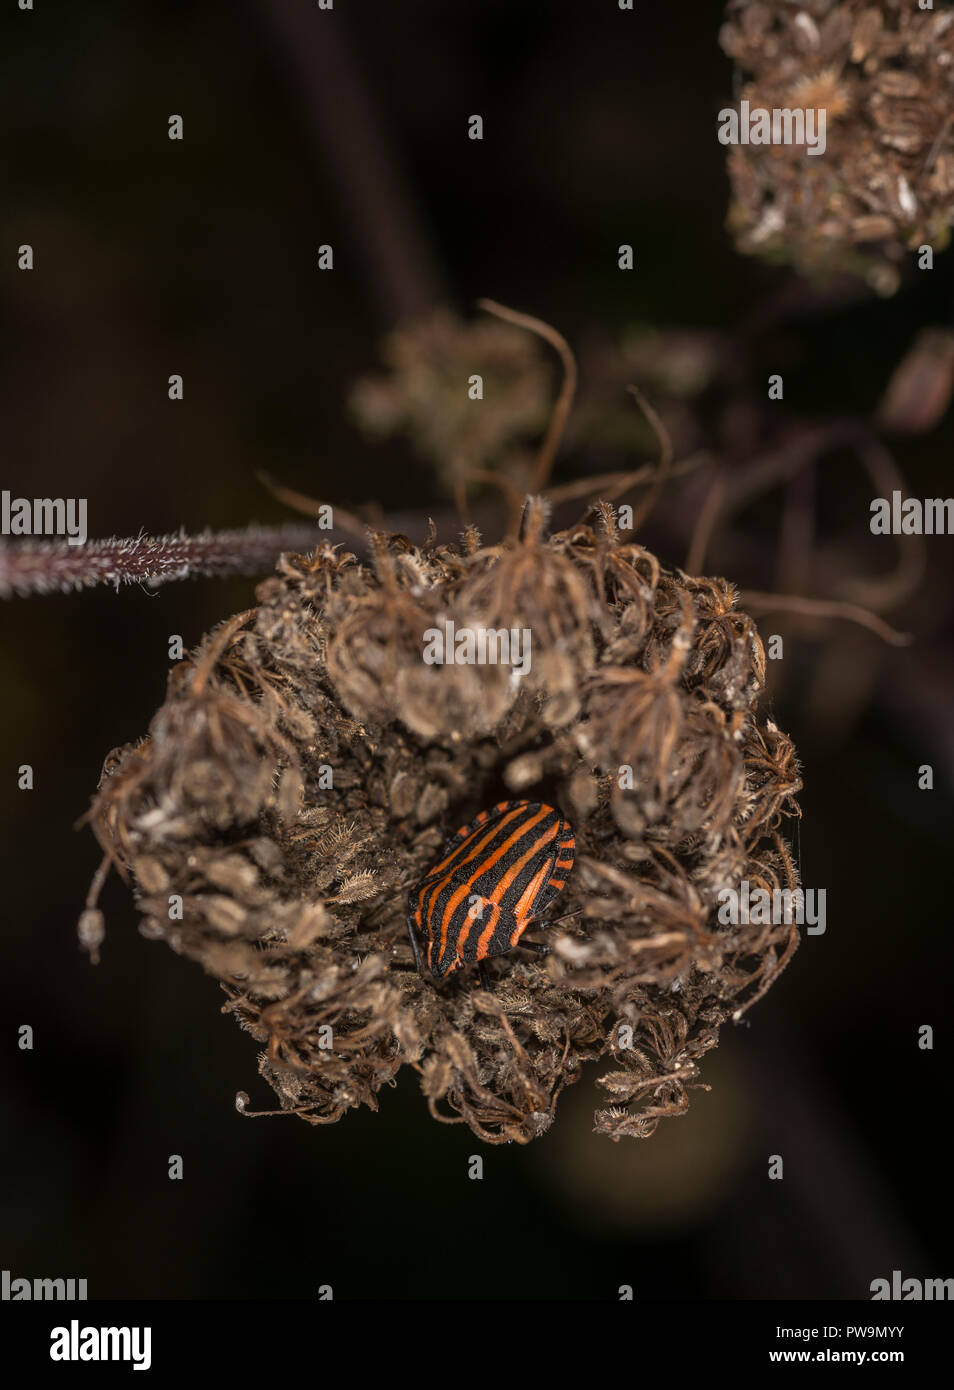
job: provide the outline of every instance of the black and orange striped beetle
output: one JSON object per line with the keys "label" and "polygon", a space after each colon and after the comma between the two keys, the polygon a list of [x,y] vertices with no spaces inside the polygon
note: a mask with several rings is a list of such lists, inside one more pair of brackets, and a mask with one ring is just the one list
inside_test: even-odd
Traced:
{"label": "black and orange striped beetle", "polygon": [[[575,860],[575,834],[557,810],[546,803],[507,800],[481,813],[448,841],[442,857],[409,894],[408,930],[418,972],[424,969],[418,937],[425,941],[427,965],[435,977],[444,978],[466,964],[481,964],[487,957],[505,954],[517,947],[532,920],[539,917],[564,887]],[[538,943],[522,942],[525,947],[545,954],[549,948]]]}

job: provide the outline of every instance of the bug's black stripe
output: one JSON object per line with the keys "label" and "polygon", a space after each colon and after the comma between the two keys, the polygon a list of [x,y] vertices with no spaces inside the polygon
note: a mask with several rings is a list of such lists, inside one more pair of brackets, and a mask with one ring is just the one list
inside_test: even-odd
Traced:
{"label": "bug's black stripe", "polygon": [[460,828],[445,844],[443,857],[441,862],[445,863],[454,850],[470,837],[476,829],[485,824],[490,818],[496,814],[496,807],[489,810],[481,811],[470,823]]}
{"label": "bug's black stripe", "polygon": [[[531,918],[539,916],[563,887],[575,860],[575,837],[571,827],[554,808],[539,802],[504,801],[481,813],[448,840],[442,858],[409,894],[409,911],[419,930],[428,937],[427,962],[436,975],[444,975],[460,964],[510,951]],[[481,903],[481,914],[474,917],[472,899]]]}
{"label": "bug's black stripe", "polygon": [[[421,894],[425,909],[431,905],[423,900],[424,892],[443,882],[476,853],[475,863],[493,853],[495,844],[502,843],[523,818],[523,809],[515,806],[512,815],[504,817],[483,812],[470,826],[463,829],[448,846],[449,851],[435,867],[430,871],[414,892]],[[435,892],[431,891],[429,900],[433,902]]]}
{"label": "bug's black stripe", "polygon": [[495,844],[502,842],[530,816],[540,811],[540,802],[527,805],[512,802],[503,803],[489,811],[481,813],[469,826],[462,828],[449,844],[442,860],[427,875],[428,879],[436,875],[443,876],[446,871],[462,864],[479,846],[486,857],[495,853]]}
{"label": "bug's black stripe", "polygon": [[565,880],[555,878],[551,876],[541,893],[539,903],[532,915],[538,918],[565,887]]}
{"label": "bug's black stripe", "polygon": [[[467,892],[478,895],[482,898],[492,898],[503,911],[513,913],[528,884],[540,867],[542,851],[533,852],[534,845],[547,833],[548,825],[546,816],[537,826],[528,826],[517,842],[504,851],[498,851],[495,862],[489,856],[482,861],[488,865],[481,873],[481,866],[474,867],[467,882]],[[502,877],[516,869],[512,882],[505,888],[501,888]],[[453,896],[450,890],[443,903],[438,897],[438,908],[446,908],[446,901]],[[528,856],[526,863],[517,869],[523,856]]]}
{"label": "bug's black stripe", "polygon": [[[558,847],[556,861],[552,867],[550,877],[540,896],[538,905],[533,913],[535,917],[540,916],[564,888],[575,861],[575,839],[568,842],[561,840]],[[572,833],[567,823],[562,823],[560,834]]]}
{"label": "bug's black stripe", "polygon": [[[467,963],[473,963],[487,955],[496,953],[492,943],[500,939],[507,940],[515,928],[516,923],[511,914],[501,910],[495,906],[488,908],[484,919],[476,923],[472,931],[462,944],[458,941],[457,949],[462,960]],[[495,912],[496,920],[493,934],[487,947],[481,950],[481,937],[491,919],[491,912]]]}
{"label": "bug's black stripe", "polygon": [[492,937],[488,945],[486,955],[491,956],[505,954],[511,949],[511,939],[516,928],[516,920],[511,913],[502,911],[499,918]]}
{"label": "bug's black stripe", "polygon": [[[536,825],[529,824],[541,808],[537,803],[531,816],[529,807],[523,814],[503,818],[489,830],[483,826],[475,838],[475,847],[480,851],[473,859],[467,860],[467,841],[456,853],[465,855],[463,861],[455,858],[455,868],[426,887],[422,913],[436,924],[438,931],[449,909],[450,900],[466,885],[465,903],[470,895],[475,894],[509,904],[509,894],[502,900],[495,891],[503,874],[515,865],[537,839],[560,820],[556,813],[542,817]],[[456,938],[464,919],[457,920],[461,904],[457,904],[448,926],[448,941],[452,928]],[[514,843],[504,848],[512,838]]]}
{"label": "bug's black stripe", "polygon": [[[501,854],[494,865],[482,873],[471,868],[469,881],[462,874],[452,875],[441,883],[431,900],[430,908],[439,923],[448,910],[450,899],[463,882],[467,882],[467,893],[450,914],[444,953],[460,951],[464,960],[476,959],[474,953],[487,924],[489,909],[471,925],[462,946],[459,939],[470,922],[471,896],[476,895],[496,901],[502,911],[486,954],[497,954],[510,948],[510,938],[515,928],[517,907],[531,882],[546,865],[543,881],[527,916],[538,917],[565,885],[565,879],[553,874],[559,843],[554,836],[550,846],[543,846],[530,856],[503,892],[498,889],[503,873],[513,867],[540,839],[544,839],[559,817],[551,816],[528,828],[518,842]],[[500,841],[495,836],[494,849],[499,848]]]}
{"label": "bug's black stripe", "polygon": [[463,828],[448,842],[446,855],[429,872],[411,893],[410,904],[412,913],[417,911],[422,928],[432,916],[434,898],[452,879],[455,871],[473,850],[474,844],[487,819],[487,813],[481,813],[470,827]]}
{"label": "bug's black stripe", "polygon": [[[540,850],[533,854],[517,873],[512,881],[503,892],[495,894],[496,901],[511,914],[515,914],[519,902],[531,881],[539,872],[542,865],[546,865],[545,881],[549,878],[552,868],[553,853]],[[524,846],[524,851],[530,848],[534,838],[531,834]],[[489,897],[489,890],[483,889],[480,885],[481,880],[476,887],[476,891],[483,892]]]}

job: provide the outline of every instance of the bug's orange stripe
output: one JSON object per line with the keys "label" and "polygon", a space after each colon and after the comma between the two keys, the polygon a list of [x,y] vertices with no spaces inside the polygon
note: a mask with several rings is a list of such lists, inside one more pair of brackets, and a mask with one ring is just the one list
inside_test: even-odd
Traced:
{"label": "bug's orange stripe", "polygon": [[488,948],[499,920],[500,910],[499,906],[495,904],[491,915],[491,919],[486,928],[482,931],[478,940],[476,954],[478,959],[482,960],[487,956]]}
{"label": "bug's orange stripe", "polygon": [[[475,923],[483,921],[483,917],[468,914],[466,924],[461,928],[456,945],[458,957],[462,955],[464,945],[469,939]],[[478,943],[478,957],[482,958],[480,954],[479,943],[486,936],[492,936],[499,916],[499,908],[497,904],[491,904],[489,925],[482,930]]]}
{"label": "bug's orange stripe", "polygon": [[[552,842],[552,832],[546,830],[515,863],[503,873],[495,886],[503,894],[529,860],[543,847]],[[530,829],[542,819],[542,813],[526,823],[525,830]],[[494,856],[493,861],[495,864],[500,856]]]}
{"label": "bug's orange stripe", "polygon": [[[540,891],[544,877],[549,872],[545,864],[530,881],[517,903],[514,912],[517,925],[510,938],[510,945],[514,946],[525,930],[530,919],[530,910]],[[495,886],[502,894],[527,863],[541,847],[549,844],[553,836],[546,831],[503,876]],[[483,930],[478,941],[477,954],[478,960],[485,957],[499,917],[499,907],[495,905],[490,924]],[[466,934],[462,932],[458,940],[458,952],[469,935],[469,927]],[[539,815],[526,828],[539,821]]]}
{"label": "bug's orange stripe", "polygon": [[540,892],[544,878],[548,872],[545,864],[530,882],[518,902],[516,907],[515,914],[517,925],[510,942],[511,946],[515,945],[517,941],[526,929],[530,919],[530,911]]}
{"label": "bug's orange stripe", "polygon": [[[434,878],[434,874],[440,875],[440,871],[467,842],[466,836],[461,843],[454,845],[451,851],[435,868],[429,876],[430,882],[420,893],[416,913],[416,920],[420,929],[424,931],[424,922],[429,919],[434,904],[447,884],[450,877],[479,856],[485,847],[501,828],[523,812],[523,806],[511,807],[510,814],[495,822],[486,837],[477,838],[477,820],[483,825],[491,813],[482,811],[471,828],[471,837],[476,841],[473,850],[441,876]],[[450,917],[446,912],[442,919],[437,958],[441,956],[445,948]],[[428,962],[430,966],[433,947],[437,945],[430,924],[428,930]],[[501,803],[504,807],[509,803]]]}
{"label": "bug's orange stripe", "polygon": [[[493,854],[486,856],[468,882],[460,886],[449,898],[440,925],[440,944],[439,959],[445,950],[448,932],[454,911],[471,888],[472,880],[492,869],[526,833],[551,813],[542,807],[535,815],[528,819],[524,818],[513,833],[498,848]],[[536,842],[501,880],[499,885],[502,891],[540,845],[546,843],[551,837],[547,832]],[[501,824],[495,823],[490,838],[498,833]],[[469,864],[473,862],[475,855],[470,855],[464,862]],[[523,814],[524,807],[517,807],[515,814]]]}
{"label": "bug's orange stripe", "polygon": [[[471,863],[481,854],[485,847],[502,828],[523,812],[523,807],[517,806],[512,808],[510,814],[495,822],[485,837],[479,839],[476,834],[476,825],[472,833],[475,842],[472,852],[456,863],[447,873],[457,872],[467,864]],[[428,898],[427,911],[439,895],[447,880],[448,874],[444,874],[430,884],[421,896],[421,907],[425,907],[425,894]],[[440,872],[452,857],[467,843],[466,839],[459,844],[436,866],[429,878]]]}

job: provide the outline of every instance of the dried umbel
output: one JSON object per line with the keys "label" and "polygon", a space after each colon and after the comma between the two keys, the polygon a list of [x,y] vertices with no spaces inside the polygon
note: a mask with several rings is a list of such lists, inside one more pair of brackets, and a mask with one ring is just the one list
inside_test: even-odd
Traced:
{"label": "dried umbel", "polygon": [[742,77],[735,99],[766,110],[824,109],[826,116],[826,149],[812,158],[803,146],[787,144],[737,144],[729,152],[728,165],[733,194],[729,223],[740,249],[796,264],[801,270],[848,270],[865,276],[882,294],[897,288],[902,259],[924,243],[939,251],[948,244],[954,206],[954,13],[947,5],[927,9],[907,0],[873,4],[866,0],[803,0],[730,0],[720,42]]}
{"label": "dried umbel", "polygon": [[[309,555],[288,554],[257,592],[258,606],[223,623],[175,673],[146,740],[109,757],[92,819],[106,851],[132,883],[147,936],[164,940],[220,980],[231,1011],[262,1047],[260,1067],[286,1111],[323,1124],[376,1097],[404,1065],[414,1067],[434,1117],[467,1124],[486,1142],[528,1141],[550,1127],[559,1093],[597,1059],[607,1103],[596,1115],[596,1130],[613,1138],[649,1135],[662,1115],[681,1113],[722,1024],[767,990],[798,943],[795,925],[719,924],[718,893],[727,886],[793,887],[796,875],[782,831],[800,784],[793,744],[757,710],[764,675],[762,643],[728,583],[666,570],[650,552],[617,532],[613,509],[602,503],[570,530],[547,536],[544,503],[529,501],[520,534],[487,546],[471,528],[454,544],[375,533],[367,562],[326,544]],[[470,967],[442,981],[414,971],[405,918],[408,891],[433,862],[449,834],[493,802],[512,794],[558,806],[575,830],[577,857],[559,911],[578,914],[545,934],[553,950],[545,959],[516,952],[487,962],[489,990]],[[427,664],[422,658],[427,630],[529,629],[533,661],[523,677],[503,664]],[[84,917],[87,943],[99,947],[92,909]]]}
{"label": "dried umbel", "polygon": [[[369,437],[407,435],[423,457],[435,465],[443,490],[462,499],[468,482],[480,482],[486,470],[502,468],[517,485],[531,486],[533,458],[526,444],[545,425],[550,412],[551,380],[537,341],[509,323],[484,319],[465,321],[443,306],[425,319],[399,327],[388,335],[382,350],[388,373],[366,376],[355,385],[351,398],[352,414]],[[469,391],[462,391],[460,383],[470,383]]]}

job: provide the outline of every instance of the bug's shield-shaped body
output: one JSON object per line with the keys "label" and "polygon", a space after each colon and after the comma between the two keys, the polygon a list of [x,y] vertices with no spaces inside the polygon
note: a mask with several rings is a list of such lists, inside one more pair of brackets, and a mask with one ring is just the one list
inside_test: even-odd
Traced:
{"label": "bug's shield-shaped body", "polygon": [[444,977],[463,965],[512,951],[534,917],[539,916],[564,887],[575,856],[575,837],[571,828],[554,807],[538,802],[504,801],[481,813],[450,840],[441,859],[408,896],[412,944],[415,930],[427,940],[427,964],[435,976]]}

